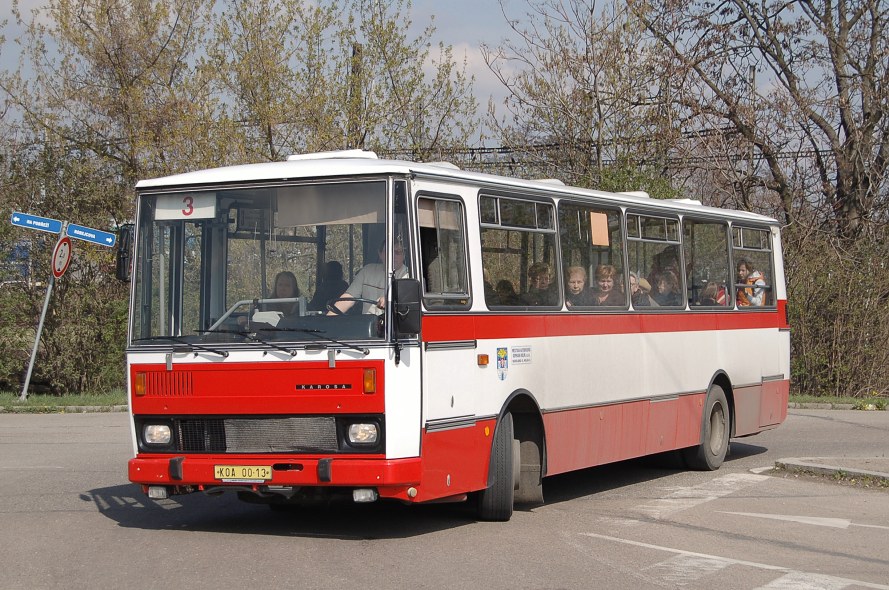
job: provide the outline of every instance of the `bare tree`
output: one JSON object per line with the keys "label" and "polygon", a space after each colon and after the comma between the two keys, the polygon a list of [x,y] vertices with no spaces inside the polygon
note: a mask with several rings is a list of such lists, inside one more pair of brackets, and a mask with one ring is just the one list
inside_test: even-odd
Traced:
{"label": "bare tree", "polygon": [[679,126],[661,95],[666,73],[658,70],[657,45],[643,40],[644,31],[631,12],[612,3],[601,7],[581,0],[546,0],[530,2],[523,19],[510,18],[501,4],[513,36],[496,47],[482,46],[487,65],[509,91],[503,106],[505,114],[495,105],[488,106],[492,124],[504,144],[523,152],[522,157],[538,161],[542,169],[569,182],[607,188],[640,188],[671,194],[662,177],[664,163],[677,136]]}
{"label": "bare tree", "polygon": [[[675,99],[696,129],[729,129],[754,150],[749,159],[763,162],[762,169],[750,166],[744,184],[749,187],[759,186],[778,196],[785,222],[793,223],[799,210],[814,205],[822,221],[844,240],[853,240],[867,231],[874,222],[885,222],[887,199],[887,110],[889,103],[889,40],[886,29],[889,5],[880,0],[793,0],[785,2],[742,0],[707,1],[627,0],[652,37],[671,55],[669,67],[676,72]],[[816,172],[815,184],[799,172],[807,167]]]}

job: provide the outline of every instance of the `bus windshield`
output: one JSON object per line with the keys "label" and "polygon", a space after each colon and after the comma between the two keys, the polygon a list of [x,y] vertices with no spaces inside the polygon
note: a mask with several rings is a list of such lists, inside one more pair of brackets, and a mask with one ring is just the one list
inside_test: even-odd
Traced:
{"label": "bus windshield", "polygon": [[[132,333],[134,346],[169,341],[184,343],[276,341],[369,340],[383,338],[383,312],[366,293],[352,295],[369,300],[350,302],[346,310],[329,308],[344,294],[352,279],[367,265],[380,282],[380,296],[384,296],[393,265],[385,265],[386,223],[387,183],[386,179],[289,185],[274,185],[141,195],[138,224]],[[399,221],[393,234],[403,231],[405,224]],[[396,246],[401,253],[408,242],[406,238]],[[404,190],[402,181],[395,186]]]}

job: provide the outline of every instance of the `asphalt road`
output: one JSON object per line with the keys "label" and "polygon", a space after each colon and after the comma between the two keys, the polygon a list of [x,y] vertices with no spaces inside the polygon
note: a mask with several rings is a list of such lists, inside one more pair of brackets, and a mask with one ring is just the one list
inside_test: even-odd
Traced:
{"label": "asphalt road", "polygon": [[509,523],[477,523],[466,506],[458,505],[342,504],[281,514],[225,496],[212,498],[199,494],[153,502],[126,480],[126,462],[131,452],[125,414],[35,415],[0,414],[0,588],[218,588],[222,587],[363,588],[715,588],[726,589],[889,588],[889,490],[848,487],[829,480],[753,471],[789,456],[885,456],[889,443],[889,412],[794,410],[780,429],[732,442],[732,454],[719,472],[685,472],[672,467],[669,457],[626,462],[545,480],[546,505],[515,514]]}

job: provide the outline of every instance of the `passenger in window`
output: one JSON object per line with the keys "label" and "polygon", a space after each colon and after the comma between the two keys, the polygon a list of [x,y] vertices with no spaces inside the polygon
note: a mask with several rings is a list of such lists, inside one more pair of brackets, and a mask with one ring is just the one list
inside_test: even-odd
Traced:
{"label": "passenger in window", "polygon": [[725,306],[727,300],[725,287],[712,280],[706,284],[701,293],[699,304],[703,306]]}
{"label": "passenger in window", "polygon": [[582,266],[570,266],[566,272],[566,305],[569,309],[575,306],[588,306],[593,305],[592,295],[586,287],[587,276],[586,271]]}
{"label": "passenger in window", "polygon": [[499,295],[493,284],[491,282],[489,274],[487,270],[483,270],[483,287],[485,300],[488,305],[496,305],[500,303],[499,299]]}
{"label": "passenger in window", "polygon": [[657,305],[650,297],[651,286],[645,278],[639,278],[636,273],[630,272],[629,279],[631,298],[634,307],[643,307]]}
{"label": "passenger in window", "polygon": [[654,293],[653,297],[659,306],[679,306],[684,305],[680,293],[680,283],[677,274],[671,270],[663,270],[655,276],[654,283]]}
{"label": "passenger in window", "polygon": [[[274,299],[296,298],[300,296],[300,291],[296,277],[291,271],[283,271],[278,273],[275,278],[273,290],[269,298]],[[297,306],[297,302],[275,302],[262,305],[262,311],[278,311],[286,315],[295,313]]]}
{"label": "passenger in window", "polygon": [[[297,279],[293,273],[289,271],[281,271],[275,277],[272,292],[269,294],[268,299],[287,299],[298,298],[300,295]],[[277,302],[262,303],[256,311],[268,311],[279,312],[284,315],[292,315],[298,312],[298,302],[294,301],[275,301]],[[243,327],[248,324],[248,320],[246,316],[241,316],[237,321],[239,326]]]}
{"label": "passenger in window", "polygon": [[555,293],[552,283],[552,268],[548,263],[542,262],[535,262],[528,269],[529,289],[523,298],[526,305],[554,305],[556,301]]}
{"label": "passenger in window", "polygon": [[596,266],[594,280],[595,278],[595,289],[592,295],[593,305],[602,306],[622,306],[626,303],[624,294],[615,288],[615,281],[617,274],[616,268],[612,265],[606,264]]}
{"label": "passenger in window", "polygon": [[[356,298],[372,300],[377,304],[362,302],[362,314],[369,314],[381,315],[385,307],[388,279],[386,275],[384,262],[386,245],[384,240],[380,245],[378,255],[380,262],[367,264],[359,271],[346,291],[341,295],[343,299],[334,303],[335,307],[343,313],[347,312],[356,302],[350,300]],[[404,263],[404,250],[401,243],[396,243],[393,248],[393,260],[394,278],[399,279],[407,276],[408,270]],[[328,311],[328,315],[337,315],[333,312]]]}
{"label": "passenger in window", "polygon": [[[680,265],[678,249],[675,245],[669,245],[661,252],[654,256],[653,265],[651,275],[656,275],[665,271],[669,271],[674,273],[678,276],[680,272]],[[653,277],[649,275],[649,280]]]}
{"label": "passenger in window", "polygon": [[430,248],[427,256],[424,260],[428,259],[429,261],[426,267],[424,275],[425,281],[425,293],[443,293],[449,291],[442,280],[442,276],[441,259],[438,253],[438,247]]}
{"label": "passenger in window", "polygon": [[737,268],[738,283],[743,284],[750,285],[750,287],[739,288],[737,294],[737,303],[739,307],[750,306],[761,306],[764,304],[766,283],[761,272],[755,269],[751,264],[749,260],[743,258],[738,261]]}
{"label": "passenger in window", "polygon": [[520,304],[518,296],[513,286],[512,282],[506,279],[502,279],[496,284],[495,292],[496,302],[501,305],[516,305]]}
{"label": "passenger in window", "polygon": [[340,297],[348,287],[348,283],[343,278],[343,269],[341,264],[337,261],[328,261],[325,265],[319,286],[308,305],[308,309],[318,311],[326,310],[327,301]]}

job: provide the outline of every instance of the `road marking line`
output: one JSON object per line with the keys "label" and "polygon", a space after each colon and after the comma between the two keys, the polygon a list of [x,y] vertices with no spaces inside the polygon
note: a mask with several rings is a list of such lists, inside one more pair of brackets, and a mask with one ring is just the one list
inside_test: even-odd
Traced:
{"label": "road marking line", "polygon": [[791,572],[783,576],[776,579],[767,584],[754,590],[841,590],[848,587],[853,584],[858,585],[860,583],[824,575],[818,574],[798,572]]}
{"label": "road marking line", "polygon": [[769,480],[769,476],[758,475],[746,473],[736,473],[723,476],[694,487],[679,488],[668,496],[634,508],[636,510],[656,519],[660,519],[671,514],[682,511],[736,492],[744,488]]}
{"label": "road marking line", "polygon": [[679,554],[671,558],[643,569],[647,574],[656,576],[660,580],[675,586],[684,586],[718,572],[733,564],[729,561],[721,558],[715,558],[686,554]]}
{"label": "road marking line", "polygon": [[851,526],[889,530],[888,526],[861,524],[857,524],[847,519],[820,517],[786,515],[757,513],[733,512],[722,512],[720,513],[728,514],[793,522],[804,524],[834,528],[846,529]]}
{"label": "road marking line", "polygon": [[[824,586],[824,588],[831,589],[854,585],[877,590],[889,590],[889,586],[845,578],[802,572],[786,567],[719,556],[689,551],[620,538],[594,533],[578,533],[582,536],[638,547],[709,560],[723,561],[728,565],[740,565],[768,571],[784,572],[788,574],[772,582],[777,582],[791,574],[790,581],[807,579],[823,581],[829,581],[833,584],[844,584],[840,586]],[[787,588],[819,588],[823,586],[814,586],[799,585],[795,586],[787,586]],[[769,585],[763,588],[773,589]],[[782,586],[776,586],[773,588],[785,588]]]}

